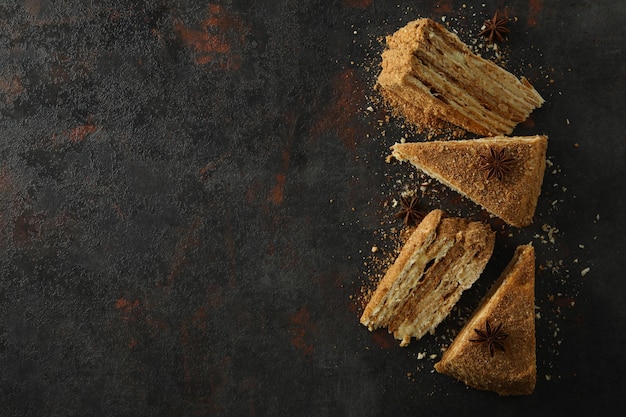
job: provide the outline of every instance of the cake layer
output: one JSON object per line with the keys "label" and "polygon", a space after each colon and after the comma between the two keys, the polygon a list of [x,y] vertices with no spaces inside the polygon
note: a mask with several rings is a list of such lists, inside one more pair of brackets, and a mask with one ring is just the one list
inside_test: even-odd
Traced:
{"label": "cake layer", "polygon": [[423,128],[441,127],[442,123],[455,125],[473,133],[485,136],[510,134],[518,123],[524,121],[535,108],[541,106],[544,100],[525,78],[519,79],[494,63],[475,54],[454,34],[441,25],[429,19],[419,19],[409,23],[387,38],[387,48],[382,55],[382,70],[378,78],[378,85],[384,98],[411,123]]}
{"label": "cake layer", "polygon": [[400,161],[408,161],[422,171],[456,191],[464,195],[513,226],[520,227],[529,225],[532,221],[543,181],[546,163],[547,136],[515,137],[500,137],[453,141],[437,141],[395,144],[391,147],[393,156]]}
{"label": "cake layer", "polygon": [[385,326],[401,342],[400,346],[407,346],[412,338],[420,339],[426,332],[432,332],[449,313],[461,296],[462,292],[471,287],[482,272],[492,253],[495,240],[495,234],[488,225],[459,218],[445,218],[441,210],[434,210],[424,218],[403,247],[398,257],[378,285],[361,318],[360,322],[371,330]]}
{"label": "cake layer", "polygon": [[494,391],[501,395],[526,395],[533,392],[536,384],[536,349],[534,297],[535,279],[535,257],[534,248],[530,245],[518,246],[512,259],[492,288],[483,299],[476,311],[451,344],[435,367],[438,372],[447,374],[462,381],[469,386],[479,389]]}

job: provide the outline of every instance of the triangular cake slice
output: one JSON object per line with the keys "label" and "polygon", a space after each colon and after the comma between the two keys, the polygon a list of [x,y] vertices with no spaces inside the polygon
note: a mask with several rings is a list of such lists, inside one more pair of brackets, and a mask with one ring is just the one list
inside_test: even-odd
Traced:
{"label": "triangular cake slice", "polygon": [[482,272],[492,254],[495,240],[495,234],[488,225],[481,222],[472,222],[466,219],[444,217],[442,210],[432,210],[418,225],[402,248],[398,256],[379,283],[363,313],[360,322],[371,330],[386,327],[400,342],[400,346],[407,346],[412,337],[419,339],[427,332],[433,332],[438,325],[450,312],[461,296],[462,292],[471,287]]}
{"label": "triangular cake slice", "polygon": [[445,352],[440,362],[435,364],[435,368],[438,372],[447,374],[474,388],[493,391],[501,395],[525,395],[533,393],[536,382],[536,350],[534,296],[535,270],[535,254],[531,244],[518,247],[512,259],[490,291],[483,299],[476,311]]}
{"label": "triangular cake slice", "polygon": [[397,143],[391,147],[393,156],[400,161],[408,161],[422,171],[456,191],[464,195],[513,226],[522,227],[529,225],[532,221],[543,181],[546,163],[547,136],[506,137],[500,136],[473,140],[439,141],[408,143]]}
{"label": "triangular cake slice", "polygon": [[461,40],[442,25],[427,18],[411,21],[386,39],[387,47],[382,56],[382,70],[378,77],[377,84],[383,97],[412,124],[425,129],[438,129],[440,125],[451,124],[479,135],[486,136],[510,134],[516,125],[526,119],[534,108],[541,106],[544,100],[525,78],[520,79],[494,63],[475,54]]}

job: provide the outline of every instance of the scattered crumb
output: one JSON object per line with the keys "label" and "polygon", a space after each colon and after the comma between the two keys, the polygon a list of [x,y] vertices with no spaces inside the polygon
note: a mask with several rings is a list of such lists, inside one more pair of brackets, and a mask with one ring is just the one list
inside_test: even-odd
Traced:
{"label": "scattered crumb", "polygon": [[581,271],[580,273],[583,278],[587,273],[591,272],[590,271],[590,269],[591,268],[587,267],[582,270]]}
{"label": "scattered crumb", "polygon": [[545,243],[549,241],[551,244],[555,244],[556,240],[555,239],[555,235],[559,232],[558,228],[551,226],[547,224],[543,224],[541,228],[543,229],[541,230],[547,233],[547,241],[544,236],[537,235],[535,236],[542,240],[542,243]]}

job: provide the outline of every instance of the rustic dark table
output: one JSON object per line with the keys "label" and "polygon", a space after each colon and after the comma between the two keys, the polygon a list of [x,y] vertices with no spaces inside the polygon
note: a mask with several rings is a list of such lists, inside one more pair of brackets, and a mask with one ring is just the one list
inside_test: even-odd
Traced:
{"label": "rustic dark table", "polygon": [[[287,416],[602,415],[625,407],[626,284],[624,280],[626,61],[626,3],[619,1],[472,1],[285,0],[128,0],[7,0],[0,2],[0,416]],[[358,324],[363,288],[395,249],[394,237],[401,228],[392,204],[401,191],[415,187],[411,167],[385,162],[389,146],[399,139],[424,140],[410,131],[381,104],[374,86],[384,37],[416,17],[431,17],[457,31],[462,39],[518,76],[527,76],[547,101],[513,134],[549,134],[548,168],[534,224],[521,230],[507,227],[465,200],[433,183],[424,189],[420,205],[491,222],[498,233],[495,254],[483,276],[435,333],[402,349],[384,330],[371,333]],[[537,247],[537,389],[530,397],[507,398],[471,389],[433,370],[433,364],[519,244],[530,241]],[[481,23],[497,10],[510,18],[511,34],[497,55],[477,37]]]}

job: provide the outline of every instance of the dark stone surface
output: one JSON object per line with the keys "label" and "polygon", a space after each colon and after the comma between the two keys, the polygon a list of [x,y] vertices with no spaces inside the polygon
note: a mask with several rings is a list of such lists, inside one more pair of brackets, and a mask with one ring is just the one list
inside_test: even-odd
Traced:
{"label": "dark stone surface", "polygon": [[[624,328],[626,320],[623,262],[626,64],[624,58],[626,8],[623,2],[513,1],[501,2],[339,0],[335,1],[84,1],[6,0],[0,6],[0,416],[216,416],[547,415],[602,415],[624,405]],[[481,21],[503,6],[513,18],[511,38],[505,47],[508,70],[528,77],[548,102],[514,133],[550,135],[549,168],[534,224],[523,230],[509,229],[454,194],[441,191],[442,199],[423,198],[424,206],[489,220],[499,232],[494,257],[481,280],[437,332],[403,350],[384,331],[371,333],[358,324],[360,287],[366,280],[371,246],[392,247],[380,234],[398,226],[388,205],[409,182],[410,167],[384,163],[388,147],[405,134],[400,119],[381,123],[389,111],[377,103],[373,88],[383,36],[421,15],[447,21],[467,43],[475,39]],[[518,245],[532,241],[537,249],[538,383],[535,395],[511,399],[468,389],[452,379],[432,372],[432,358],[451,338]],[[551,243],[544,223],[558,229]]]}

